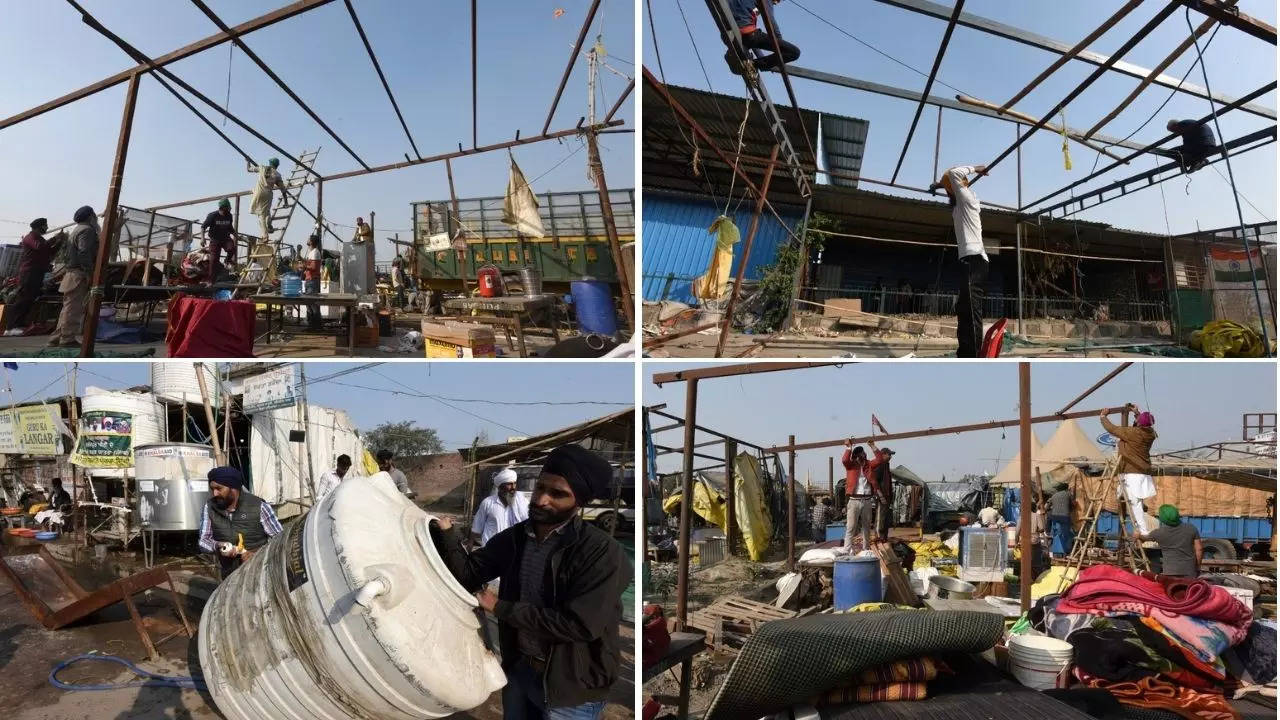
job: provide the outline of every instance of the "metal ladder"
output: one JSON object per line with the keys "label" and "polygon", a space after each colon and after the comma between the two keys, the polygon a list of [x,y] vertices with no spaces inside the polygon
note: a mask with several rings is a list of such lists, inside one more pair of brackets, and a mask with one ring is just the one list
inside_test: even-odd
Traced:
{"label": "metal ladder", "polygon": [[[1115,494],[1118,488],[1116,474],[1119,459],[1114,456],[1109,458],[1104,470],[1100,492],[1096,496],[1088,497],[1084,520],[1080,533],[1076,535],[1067,563],[1068,573],[1073,567],[1077,571],[1094,562],[1088,558],[1088,552],[1098,537],[1098,522],[1108,496]],[[1151,570],[1150,562],[1139,539],[1128,534],[1124,524],[1129,517],[1127,499],[1118,496],[1118,525],[1120,536],[1117,551],[1117,563],[1126,565],[1134,573]]]}
{"label": "metal ladder", "polygon": [[[732,19],[732,14],[725,0],[706,0],[709,9],[726,42],[742,66],[740,72],[753,97],[758,103],[772,135],[779,147],[780,159],[797,185],[801,198],[808,198],[811,194],[810,182],[802,167],[784,123],[769,95],[767,90],[751,60],[755,55],[741,43],[741,34]],[[798,117],[799,122],[803,122],[803,117]]]}
{"label": "metal ladder", "polygon": [[285,192],[280,193],[271,212],[271,225],[273,230],[268,237],[261,238],[251,247],[239,280],[240,285],[257,285],[259,289],[275,280],[278,260],[282,243],[298,203],[296,199],[307,183],[320,149],[312,151],[303,151],[298,157],[300,164],[294,166],[288,177],[284,179]]}

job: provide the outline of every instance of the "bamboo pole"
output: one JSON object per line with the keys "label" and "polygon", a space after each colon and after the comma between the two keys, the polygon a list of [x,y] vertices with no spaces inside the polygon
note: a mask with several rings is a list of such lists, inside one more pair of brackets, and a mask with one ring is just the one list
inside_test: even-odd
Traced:
{"label": "bamboo pole", "polygon": [[[962,103],[997,111],[1006,114],[1033,125],[1040,122],[1035,118],[1019,111],[1003,109],[998,107],[993,103],[962,94],[956,94],[956,100]],[[1115,160],[1127,163],[1124,158],[1112,152],[1104,146],[1088,140],[1087,136],[1082,135],[1067,128],[1065,136],[1091,149]],[[1055,132],[1062,133],[1064,128],[1051,122],[1045,122],[1043,127]]]}
{"label": "bamboo pole", "polygon": [[215,461],[219,466],[225,466],[227,462],[225,454],[218,437],[217,428],[210,402],[210,392],[203,373],[203,363],[198,362],[193,364],[196,377],[199,386],[209,432],[209,436],[214,449]]}

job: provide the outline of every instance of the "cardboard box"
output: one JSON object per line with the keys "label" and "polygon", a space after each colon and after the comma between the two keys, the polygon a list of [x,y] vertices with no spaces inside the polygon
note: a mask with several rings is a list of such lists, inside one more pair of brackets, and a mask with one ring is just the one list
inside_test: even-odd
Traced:
{"label": "cardboard box", "polygon": [[833,298],[825,301],[823,307],[823,317],[836,317],[848,313],[858,313],[862,312],[861,299],[857,298]]}
{"label": "cardboard box", "polygon": [[495,336],[491,328],[472,324],[450,321],[431,321],[424,319],[421,324],[426,358],[496,358]]}

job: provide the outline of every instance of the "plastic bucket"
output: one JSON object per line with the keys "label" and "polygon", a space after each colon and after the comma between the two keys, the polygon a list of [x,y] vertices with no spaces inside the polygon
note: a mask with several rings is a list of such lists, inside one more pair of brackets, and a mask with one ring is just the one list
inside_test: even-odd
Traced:
{"label": "plastic bucket", "polygon": [[1043,663],[1025,660],[1011,655],[1010,663],[1013,674],[1019,683],[1029,688],[1040,690],[1057,688],[1060,673],[1070,662],[1054,663]]}
{"label": "plastic bucket", "polygon": [[834,564],[833,580],[834,584],[834,610],[839,611],[864,603],[881,601],[883,597],[880,562],[878,558],[837,558]]}
{"label": "plastic bucket", "polygon": [[591,333],[613,337],[618,329],[615,310],[609,284],[601,281],[585,279],[571,282],[571,293],[580,335]]}
{"label": "plastic bucket", "polygon": [[1011,670],[1021,684],[1034,689],[1051,689],[1057,687],[1059,674],[1072,662],[1074,648],[1068,643],[1051,637],[1031,635],[1018,635],[1010,638],[1008,642]]}

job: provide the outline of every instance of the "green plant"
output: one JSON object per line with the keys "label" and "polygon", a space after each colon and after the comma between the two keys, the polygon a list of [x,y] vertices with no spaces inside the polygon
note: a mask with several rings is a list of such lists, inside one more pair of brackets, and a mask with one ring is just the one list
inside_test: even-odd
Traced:
{"label": "green plant", "polygon": [[[799,243],[794,239],[779,248],[775,262],[764,269],[759,285],[761,314],[752,329],[758,333],[776,332],[786,320],[793,296],[796,274],[802,266]],[[826,235],[817,231],[838,229],[838,223],[831,217],[822,213],[811,213],[805,234],[808,255],[822,251]]]}

